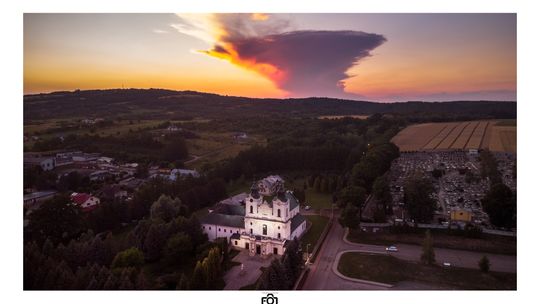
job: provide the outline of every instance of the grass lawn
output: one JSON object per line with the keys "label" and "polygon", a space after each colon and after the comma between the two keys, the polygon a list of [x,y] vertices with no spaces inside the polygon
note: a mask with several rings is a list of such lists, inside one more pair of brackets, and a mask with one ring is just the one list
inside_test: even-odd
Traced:
{"label": "grass lawn", "polygon": [[320,193],[315,190],[309,187],[306,191],[306,205],[312,206],[311,207],[311,208],[316,209],[327,209],[331,208],[332,200],[332,195],[327,193]]}
{"label": "grass lawn", "polygon": [[454,288],[466,290],[515,290],[517,286],[516,283],[516,274],[495,272],[483,273],[478,270],[453,267],[449,268],[444,268],[440,266],[428,266],[416,263],[401,260],[392,256],[349,252],[342,255],[338,265],[338,270],[343,274],[350,277],[355,278],[391,284],[395,284],[401,281],[414,281],[428,284],[443,288]]}
{"label": "grass lawn", "polygon": [[[482,238],[467,238],[463,236],[449,235],[443,231],[431,230],[435,247],[444,248],[492,253],[514,255],[516,254],[516,238],[501,236],[486,235]],[[363,243],[388,246],[392,244],[399,243],[422,245],[424,238],[424,233],[391,233],[387,232],[373,233],[367,233],[352,229],[347,237],[350,242]]]}
{"label": "grass lawn", "polygon": [[307,244],[311,244],[310,247],[310,252],[311,252],[319,239],[325,227],[329,220],[328,218],[323,216],[317,215],[307,215],[305,216],[311,224],[311,228],[307,232],[307,233],[303,235],[301,239],[304,251],[307,245]]}
{"label": "grass lawn", "polygon": [[[332,200],[332,195],[328,193],[321,193],[312,188],[307,188],[305,192],[306,196],[306,200],[305,205],[309,205],[313,209],[327,209],[331,208]],[[295,179],[290,188],[303,189],[305,179]]]}

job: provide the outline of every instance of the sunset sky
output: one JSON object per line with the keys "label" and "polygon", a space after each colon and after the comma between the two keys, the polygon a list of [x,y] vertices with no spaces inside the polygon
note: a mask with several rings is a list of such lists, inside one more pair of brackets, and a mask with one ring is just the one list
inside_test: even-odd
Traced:
{"label": "sunset sky", "polygon": [[24,94],[63,90],[121,88],[162,88],[180,90],[192,90],[229,95],[256,97],[298,97],[323,96],[375,101],[516,100],[516,14],[199,14],[195,15],[177,14],[24,14]]}

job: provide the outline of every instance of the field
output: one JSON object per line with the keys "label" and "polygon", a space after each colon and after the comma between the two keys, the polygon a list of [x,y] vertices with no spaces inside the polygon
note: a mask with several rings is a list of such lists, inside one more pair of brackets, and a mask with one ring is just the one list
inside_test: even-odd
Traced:
{"label": "field", "polygon": [[328,119],[333,120],[337,119],[350,118],[363,120],[368,118],[370,116],[368,115],[325,115],[317,117],[320,119]]}
{"label": "field", "polygon": [[428,266],[421,264],[400,260],[392,256],[382,255],[366,254],[354,252],[347,252],[342,255],[338,265],[338,269],[342,274],[354,278],[392,284],[396,284],[403,281],[425,283],[435,288],[448,289],[475,290],[516,290],[516,274],[495,272],[483,273],[475,269],[469,269],[454,267],[448,268],[444,268],[440,266]]}
{"label": "field", "polygon": [[392,140],[401,150],[406,152],[417,151],[450,150],[487,149],[492,151],[501,152],[511,152],[515,153],[517,150],[517,129],[515,120],[487,121],[472,121],[440,123],[428,123],[412,125],[404,129],[395,136]]}
{"label": "field", "polygon": [[206,164],[214,163],[227,158],[235,157],[240,152],[247,149],[256,144],[261,145],[265,145],[266,141],[264,137],[257,135],[251,135],[248,139],[239,141],[233,139],[234,133],[230,132],[222,133],[216,132],[212,133],[208,132],[200,132],[196,134],[200,137],[199,138],[186,140],[191,157],[191,160],[186,161],[185,164],[188,168],[199,169]]}

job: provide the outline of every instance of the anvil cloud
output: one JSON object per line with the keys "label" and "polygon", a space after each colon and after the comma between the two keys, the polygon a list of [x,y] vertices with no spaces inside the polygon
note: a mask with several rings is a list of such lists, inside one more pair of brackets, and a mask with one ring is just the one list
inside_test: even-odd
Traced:
{"label": "anvil cloud", "polygon": [[[286,31],[290,26],[286,21],[278,19],[264,18],[259,15],[237,14],[233,15],[206,16],[206,20],[199,17],[196,21],[189,17],[182,17],[182,24],[175,27],[183,33],[198,37],[213,44],[210,50],[200,51],[214,57],[227,60],[236,65],[256,72],[271,80],[276,86],[294,96],[334,96],[351,97],[344,90],[343,81],[349,77],[345,72],[360,60],[369,56],[371,51],[386,41],[385,36],[357,31]],[[214,37],[213,41],[207,37]]]}

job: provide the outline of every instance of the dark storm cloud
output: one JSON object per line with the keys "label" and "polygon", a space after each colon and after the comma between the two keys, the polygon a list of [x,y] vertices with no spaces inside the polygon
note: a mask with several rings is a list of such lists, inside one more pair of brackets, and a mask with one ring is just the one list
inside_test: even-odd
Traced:
{"label": "dark storm cloud", "polygon": [[[297,96],[333,96],[352,97],[343,91],[343,81],[349,77],[345,72],[360,60],[369,56],[371,51],[386,41],[385,36],[357,31],[296,31],[285,33],[239,39],[227,39],[241,60],[272,65],[285,74],[283,78],[269,76],[279,87]],[[217,46],[214,50],[219,52]]]}

